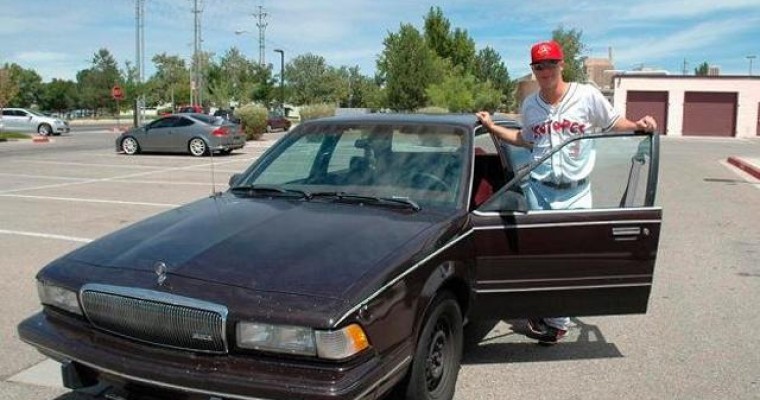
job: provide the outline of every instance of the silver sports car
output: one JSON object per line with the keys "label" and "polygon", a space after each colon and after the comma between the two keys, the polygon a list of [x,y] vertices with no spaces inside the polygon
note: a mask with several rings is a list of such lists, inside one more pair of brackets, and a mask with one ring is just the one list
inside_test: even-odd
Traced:
{"label": "silver sports car", "polygon": [[173,114],[155,120],[139,128],[133,128],[122,133],[116,140],[115,144],[117,152],[123,152],[130,155],[142,152],[188,152],[194,156],[203,156],[211,152],[223,154],[229,154],[232,150],[239,149],[245,146],[245,136],[241,131],[240,126],[220,118],[204,114],[190,113],[186,114]]}

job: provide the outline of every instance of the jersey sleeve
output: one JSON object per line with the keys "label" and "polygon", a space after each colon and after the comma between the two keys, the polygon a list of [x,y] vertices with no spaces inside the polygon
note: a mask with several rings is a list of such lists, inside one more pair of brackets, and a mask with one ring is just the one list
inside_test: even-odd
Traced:
{"label": "jersey sleeve", "polygon": [[620,115],[598,89],[594,88],[591,88],[591,115],[594,125],[603,128],[601,129],[605,132],[609,131],[619,119]]}

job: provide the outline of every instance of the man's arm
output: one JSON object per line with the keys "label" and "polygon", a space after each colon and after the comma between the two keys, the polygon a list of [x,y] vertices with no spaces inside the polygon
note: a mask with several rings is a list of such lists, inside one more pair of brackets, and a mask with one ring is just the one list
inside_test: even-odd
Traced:
{"label": "man's arm", "polygon": [[495,124],[488,112],[483,111],[476,114],[482,125],[484,127],[490,132],[509,144],[522,147],[531,148],[533,143],[524,140],[520,131],[518,130],[511,129],[501,126]]}
{"label": "man's arm", "polygon": [[652,116],[647,115],[642,118],[636,121],[631,121],[624,117],[620,117],[617,122],[613,125],[612,130],[617,132],[626,131],[637,131],[652,132],[657,129],[657,122]]}

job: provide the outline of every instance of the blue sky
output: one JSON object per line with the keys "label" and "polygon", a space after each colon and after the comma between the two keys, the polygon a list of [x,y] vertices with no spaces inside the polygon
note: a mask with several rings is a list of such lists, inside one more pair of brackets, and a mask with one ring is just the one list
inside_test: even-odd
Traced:
{"label": "blue sky", "polygon": [[[431,2],[401,0],[202,0],[203,48],[220,56],[231,47],[237,47],[250,58],[258,59],[258,34],[253,14],[260,4],[268,14],[266,33],[266,61],[279,66],[279,56],[272,49],[284,48],[286,60],[309,52],[323,56],[330,65],[358,65],[364,74],[374,74],[376,57],[383,49],[382,43],[389,31],[397,31],[401,23],[411,23],[421,30],[424,16],[431,6],[439,6],[454,27],[466,29],[479,49],[489,45],[499,52],[513,78],[528,73],[529,48],[532,43],[548,38],[557,26],[582,30],[587,57],[604,57],[611,46],[616,69],[631,69],[641,65],[680,74],[685,58],[689,73],[702,61],[719,66],[723,75],[747,75],[749,67],[748,55],[757,55],[753,62],[753,75],[760,75],[760,0],[649,0],[627,1],[561,0],[480,1],[454,0]],[[14,62],[37,71],[46,82],[53,78],[74,79],[77,71],[89,67],[93,55],[100,47],[109,49],[123,69],[125,61],[135,61],[135,0],[0,0],[0,64]],[[154,70],[149,58],[160,53],[175,54],[188,59],[193,50],[193,0],[145,0],[146,75]],[[236,30],[249,30],[237,36]]]}

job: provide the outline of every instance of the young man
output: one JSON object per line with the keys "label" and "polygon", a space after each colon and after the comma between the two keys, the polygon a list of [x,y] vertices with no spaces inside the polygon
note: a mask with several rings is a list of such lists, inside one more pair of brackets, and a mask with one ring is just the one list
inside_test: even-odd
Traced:
{"label": "young man", "polygon": [[[641,131],[652,132],[657,129],[657,124],[653,117],[648,115],[634,122],[627,119],[616,112],[600,91],[591,85],[563,81],[564,56],[561,46],[554,41],[536,43],[531,49],[531,67],[540,89],[524,100],[521,111],[523,129],[517,132],[495,125],[488,112],[480,112],[476,114],[484,127],[501,139],[511,144],[531,149],[534,161],[540,159],[555,147],[574,137],[596,131]],[[568,209],[592,207],[591,191],[588,176],[593,168],[595,160],[595,151],[590,143],[582,141],[567,147],[547,160],[532,171],[526,196],[531,209]],[[528,324],[532,337],[538,339],[540,343],[552,344],[566,336],[570,321],[569,317],[530,319]]]}

